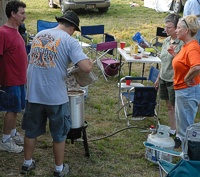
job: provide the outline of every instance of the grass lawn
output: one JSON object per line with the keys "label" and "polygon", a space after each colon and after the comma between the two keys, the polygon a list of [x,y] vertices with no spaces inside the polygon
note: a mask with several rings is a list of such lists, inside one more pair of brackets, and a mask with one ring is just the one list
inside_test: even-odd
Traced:
{"label": "grass lawn", "polygon": [[[141,127],[148,127],[152,124],[156,125],[154,119],[138,122],[137,121],[131,122],[131,126],[136,126],[140,127],[127,129],[126,121],[118,119],[116,114],[118,98],[117,78],[109,78],[109,82],[105,82],[103,76],[100,76],[97,82],[89,86],[88,98],[85,99],[85,119],[88,123],[87,132],[90,155],[90,158],[84,156],[84,148],[82,142],[75,142],[73,145],[70,140],[66,140],[66,152],[64,161],[70,165],[70,172],[69,177],[154,177],[158,177],[158,166],[150,162],[145,159],[145,149],[143,145],[143,140],[145,142],[149,133],[140,133]],[[132,44],[132,37],[137,31],[141,32],[148,41],[155,36],[157,26],[163,26],[163,20],[168,13],[159,13],[154,10],[143,7],[143,1],[139,0],[133,1],[141,6],[139,7],[130,7],[131,0],[111,0],[111,8],[107,13],[103,14],[96,12],[90,12],[78,14],[80,18],[80,25],[88,25],[105,24],[105,32],[115,35],[118,41],[126,41],[127,45]],[[38,143],[33,157],[37,163],[37,169],[30,174],[30,176],[40,176],[51,177],[54,167],[54,160],[52,150],[52,140],[48,131],[45,135],[38,138]],[[28,32],[32,34],[36,34],[36,23],[38,19],[51,21],[55,21],[55,16],[61,16],[60,9],[52,9],[48,7],[47,0],[23,0],[27,5],[26,11],[27,13],[27,18],[25,22]],[[15,177],[20,176],[19,172],[23,159],[23,153],[17,154],[4,152],[0,152],[0,177],[6,177],[10,176]],[[168,124],[164,101],[160,103],[161,108],[159,116],[162,124]],[[139,75],[142,67],[140,64],[134,64],[132,70],[132,75]],[[2,134],[3,113],[0,113],[0,130]],[[23,133],[20,127],[22,114],[19,114],[18,127],[19,131]],[[124,74],[128,74],[128,69],[125,63],[123,67]],[[150,65],[146,65],[145,75],[147,75],[149,70]],[[95,72],[100,72],[95,67]],[[122,129],[126,130],[120,131]]]}

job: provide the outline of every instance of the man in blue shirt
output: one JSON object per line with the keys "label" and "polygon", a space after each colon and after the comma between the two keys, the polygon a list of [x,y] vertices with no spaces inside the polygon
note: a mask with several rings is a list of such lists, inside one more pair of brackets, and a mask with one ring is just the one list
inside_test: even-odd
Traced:
{"label": "man in blue shirt", "polygon": [[[183,17],[187,16],[188,15],[193,15],[197,16],[199,24],[200,22],[200,0],[187,0],[184,6]],[[195,37],[199,44],[200,44],[200,30],[199,30],[196,35]]]}

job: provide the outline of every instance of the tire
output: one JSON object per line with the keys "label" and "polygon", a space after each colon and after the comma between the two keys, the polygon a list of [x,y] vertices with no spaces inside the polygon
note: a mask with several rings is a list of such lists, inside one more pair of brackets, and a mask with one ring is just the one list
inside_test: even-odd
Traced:
{"label": "tire", "polygon": [[52,8],[57,8],[57,4],[56,6],[53,2],[53,0],[48,0],[49,7]]}
{"label": "tire", "polygon": [[105,8],[100,8],[98,9],[100,13],[105,13],[110,9],[107,7]]}
{"label": "tire", "polygon": [[175,12],[173,13],[177,13],[177,14],[181,12],[183,9],[183,8],[181,0],[174,0],[173,3],[173,9],[171,9]]}

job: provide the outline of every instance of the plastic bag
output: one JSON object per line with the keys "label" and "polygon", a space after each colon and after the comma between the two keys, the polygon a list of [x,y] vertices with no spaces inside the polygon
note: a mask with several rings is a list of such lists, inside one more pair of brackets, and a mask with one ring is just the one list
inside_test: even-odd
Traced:
{"label": "plastic bag", "polygon": [[133,41],[137,42],[139,45],[140,46],[144,49],[147,48],[151,47],[150,46],[146,39],[143,39],[145,38],[141,35],[142,34],[138,32],[132,37]]}

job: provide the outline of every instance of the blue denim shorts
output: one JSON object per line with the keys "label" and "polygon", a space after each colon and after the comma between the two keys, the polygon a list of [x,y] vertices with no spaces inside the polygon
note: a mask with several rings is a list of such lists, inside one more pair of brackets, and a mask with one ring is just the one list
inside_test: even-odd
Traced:
{"label": "blue denim shorts", "polygon": [[71,120],[69,103],[67,103],[60,105],[47,105],[32,103],[26,102],[26,106],[24,115],[22,121],[22,127],[25,131],[25,136],[28,138],[35,138],[47,132],[46,131],[47,120],[49,120],[49,129],[54,142],[62,142],[66,139],[67,135],[71,128]]}
{"label": "blue denim shorts", "polygon": [[15,112],[21,112],[25,107],[25,85],[22,85],[18,86],[8,86],[0,87],[0,111]]}

